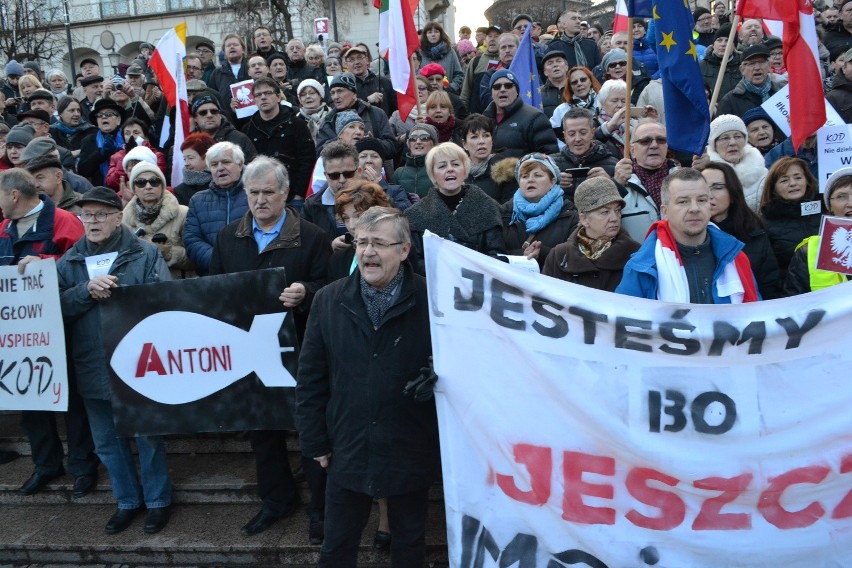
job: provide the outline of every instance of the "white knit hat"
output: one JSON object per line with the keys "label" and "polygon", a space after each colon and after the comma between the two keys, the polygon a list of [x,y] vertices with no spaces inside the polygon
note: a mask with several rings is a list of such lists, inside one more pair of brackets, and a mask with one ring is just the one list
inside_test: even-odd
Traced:
{"label": "white knit hat", "polygon": [[748,133],[746,126],[742,119],[735,115],[726,114],[719,116],[711,122],[708,144],[709,149],[715,150],[715,143],[716,139],[726,132],[734,131],[742,133],[747,139]]}
{"label": "white knit hat", "polygon": [[137,146],[128,151],[122,161],[122,167],[126,170],[128,161],[133,160],[143,162],[147,162],[153,165],[157,166],[157,159],[153,151],[147,147],[143,146]]}
{"label": "white knit hat", "polygon": [[321,98],[325,98],[325,89],[319,82],[314,79],[305,79],[300,81],[297,87],[297,96],[299,96],[304,88],[311,87],[315,89],[319,94]]}

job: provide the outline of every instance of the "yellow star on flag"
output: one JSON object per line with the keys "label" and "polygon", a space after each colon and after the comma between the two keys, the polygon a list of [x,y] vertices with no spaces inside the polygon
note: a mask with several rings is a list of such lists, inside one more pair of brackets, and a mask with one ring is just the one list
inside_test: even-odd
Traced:
{"label": "yellow star on flag", "polygon": [[652,13],[653,19],[660,19],[660,17],[657,12],[657,6],[655,5],[654,4]]}
{"label": "yellow star on flag", "polygon": [[530,99],[532,98],[532,93],[531,91],[527,91],[526,94],[527,98]]}
{"label": "yellow star on flag", "polygon": [[691,41],[689,41],[690,47],[690,49],[684,54],[688,55],[692,55],[694,60],[697,61],[697,53],[695,44]]}
{"label": "yellow star on flag", "polygon": [[[668,33],[662,32],[663,39],[659,44],[666,47],[668,52],[670,52],[671,47],[677,45],[673,38],[674,31]],[[694,45],[693,48],[694,50]]]}

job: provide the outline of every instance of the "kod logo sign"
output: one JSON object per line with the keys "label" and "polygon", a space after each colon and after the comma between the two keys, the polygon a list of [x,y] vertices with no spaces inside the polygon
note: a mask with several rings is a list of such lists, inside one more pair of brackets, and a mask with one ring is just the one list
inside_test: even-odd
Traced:
{"label": "kod logo sign", "polygon": [[832,133],[826,136],[826,142],[832,144],[840,143],[844,141],[846,137],[846,133],[840,132]]}

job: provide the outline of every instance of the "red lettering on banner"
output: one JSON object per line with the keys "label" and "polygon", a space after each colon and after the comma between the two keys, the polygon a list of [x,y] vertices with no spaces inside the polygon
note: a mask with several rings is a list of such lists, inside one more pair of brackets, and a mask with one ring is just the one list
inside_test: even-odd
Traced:
{"label": "red lettering on banner", "polygon": [[160,375],[165,375],[166,373],[163,363],[153,343],[144,343],[137,365],[135,378],[140,378],[149,372],[154,371]]}
{"label": "red lettering on banner", "polygon": [[614,492],[613,486],[608,484],[595,484],[582,481],[583,472],[587,472],[614,477],[615,471],[615,459],[607,457],[567,451],[563,455],[564,492],[562,518],[567,521],[588,524],[602,524],[611,525],[615,523],[615,509],[609,508],[588,506],[583,502],[582,495],[586,495],[613,500]]}
{"label": "red lettering on banner", "polygon": [[524,491],[519,489],[512,475],[496,474],[497,484],[503,491],[509,497],[523,503],[539,506],[546,504],[551,494],[551,482],[553,466],[552,459],[552,453],[550,448],[524,444],[517,444],[512,447],[516,463],[526,466],[529,477],[530,491]]}
{"label": "red lettering on banner", "polygon": [[[832,512],[831,518],[838,519],[852,517],[852,490],[850,490]],[[852,455],[846,455],[841,459],[840,474],[852,472]]]}
{"label": "red lettering on banner", "polygon": [[692,530],[747,530],[752,528],[751,521],[751,515],[747,513],[720,513],[723,506],[734,501],[747,489],[753,478],[752,474],[747,473],[731,478],[713,477],[697,480],[693,484],[696,488],[715,491],[723,491],[720,495],[705,500],[692,525]]}
{"label": "red lettering on banner", "polygon": [[674,487],[679,483],[678,479],[649,468],[634,468],[628,473],[625,483],[628,492],[640,502],[660,509],[660,515],[656,517],[648,517],[634,510],[629,511],[625,516],[631,523],[639,527],[655,530],[671,530],[682,523],[686,514],[686,506],[682,499],[672,492],[666,491],[648,486],[647,482],[653,480]]}
{"label": "red lettering on banner", "polygon": [[783,508],[780,502],[784,491],[792,485],[805,483],[818,484],[822,482],[830,471],[828,467],[822,466],[810,466],[795,469],[770,479],[769,487],[761,493],[758,503],[758,509],[766,520],[766,521],[780,529],[803,528],[811,525],[824,515],[825,509],[817,502],[813,502],[800,511],[789,511]]}

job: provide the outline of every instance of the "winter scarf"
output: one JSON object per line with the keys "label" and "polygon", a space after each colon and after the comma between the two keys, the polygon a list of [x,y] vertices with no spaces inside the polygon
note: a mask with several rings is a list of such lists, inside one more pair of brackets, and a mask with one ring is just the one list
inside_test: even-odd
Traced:
{"label": "winter scarf", "polygon": [[513,209],[510,224],[521,222],[525,224],[525,229],[528,234],[536,233],[551,224],[559,215],[562,209],[564,192],[558,183],[537,202],[533,203],[524,198],[520,189],[515,192],[512,203]]}

